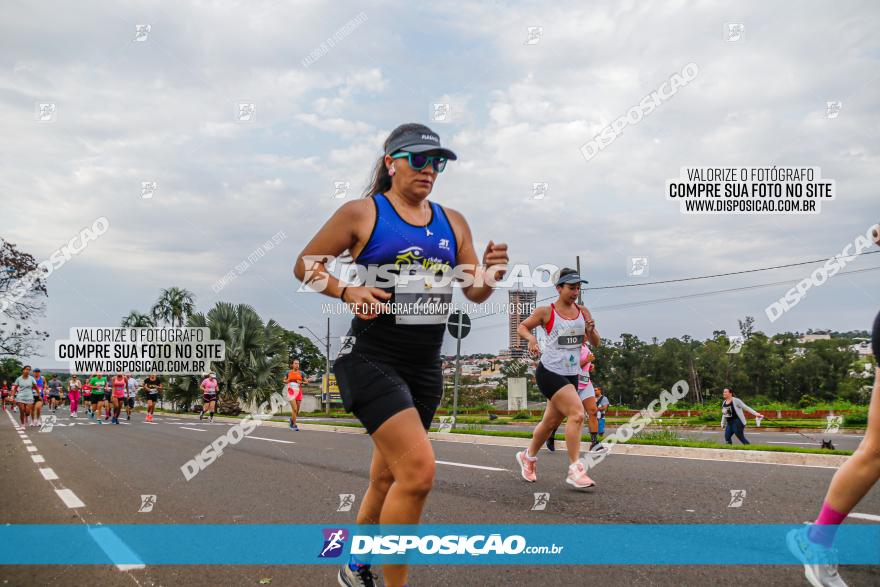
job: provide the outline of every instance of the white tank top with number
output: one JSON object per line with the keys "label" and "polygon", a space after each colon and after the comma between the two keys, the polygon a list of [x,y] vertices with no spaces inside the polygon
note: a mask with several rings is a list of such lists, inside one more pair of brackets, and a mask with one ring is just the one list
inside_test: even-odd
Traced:
{"label": "white tank top with number", "polygon": [[547,334],[540,361],[546,369],[561,375],[577,375],[581,372],[580,361],[580,351],[585,335],[585,321],[582,313],[579,308],[577,319],[566,319],[556,311],[555,305],[551,304],[551,314],[549,322],[545,326]]}

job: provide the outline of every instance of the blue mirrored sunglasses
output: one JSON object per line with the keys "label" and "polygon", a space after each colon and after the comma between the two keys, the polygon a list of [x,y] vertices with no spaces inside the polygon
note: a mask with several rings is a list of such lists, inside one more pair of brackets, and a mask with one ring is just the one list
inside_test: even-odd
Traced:
{"label": "blue mirrored sunglasses", "polygon": [[402,151],[390,156],[394,159],[408,158],[408,163],[410,167],[416,170],[423,170],[430,162],[435,172],[439,173],[444,171],[447,162],[447,158],[439,155],[427,155],[420,153],[411,153]]}

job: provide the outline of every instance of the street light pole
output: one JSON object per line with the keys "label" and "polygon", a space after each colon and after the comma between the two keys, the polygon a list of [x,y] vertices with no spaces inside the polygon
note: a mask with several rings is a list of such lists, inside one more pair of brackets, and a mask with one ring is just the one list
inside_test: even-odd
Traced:
{"label": "street light pole", "polygon": [[[330,409],[329,386],[330,362],[330,320],[328,316],[327,321],[327,333],[325,341],[325,372],[324,379],[325,383],[322,384],[322,394],[326,398],[325,402],[325,413],[329,413]],[[312,336],[316,342],[321,343],[321,338],[309,328],[303,325],[299,325],[298,328],[307,330]]]}

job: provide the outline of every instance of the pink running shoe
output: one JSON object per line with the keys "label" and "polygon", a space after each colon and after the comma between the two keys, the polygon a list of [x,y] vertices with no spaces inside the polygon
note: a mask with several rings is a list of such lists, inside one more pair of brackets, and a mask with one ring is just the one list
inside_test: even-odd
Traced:
{"label": "pink running shoe", "polygon": [[568,473],[566,479],[566,483],[578,489],[591,487],[595,486],[595,482],[586,474],[586,470],[584,464],[579,459],[579,461],[569,466]]}
{"label": "pink running shoe", "polygon": [[537,459],[533,460],[529,460],[526,456],[526,451],[521,451],[516,454],[516,462],[520,465],[522,478],[529,482],[536,482],[536,463]]}

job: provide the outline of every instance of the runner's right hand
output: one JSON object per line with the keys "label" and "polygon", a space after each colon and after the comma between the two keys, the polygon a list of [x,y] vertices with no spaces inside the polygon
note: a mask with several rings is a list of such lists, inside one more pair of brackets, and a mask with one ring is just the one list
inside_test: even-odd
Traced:
{"label": "runner's right hand", "polygon": [[537,358],[541,355],[540,348],[536,339],[531,339],[528,344],[528,352],[533,356]]}
{"label": "runner's right hand", "polygon": [[345,292],[345,298],[344,302],[353,306],[353,310],[356,316],[362,319],[369,320],[375,319],[383,310],[383,304],[391,298],[391,293],[375,287],[361,286],[349,286]]}

